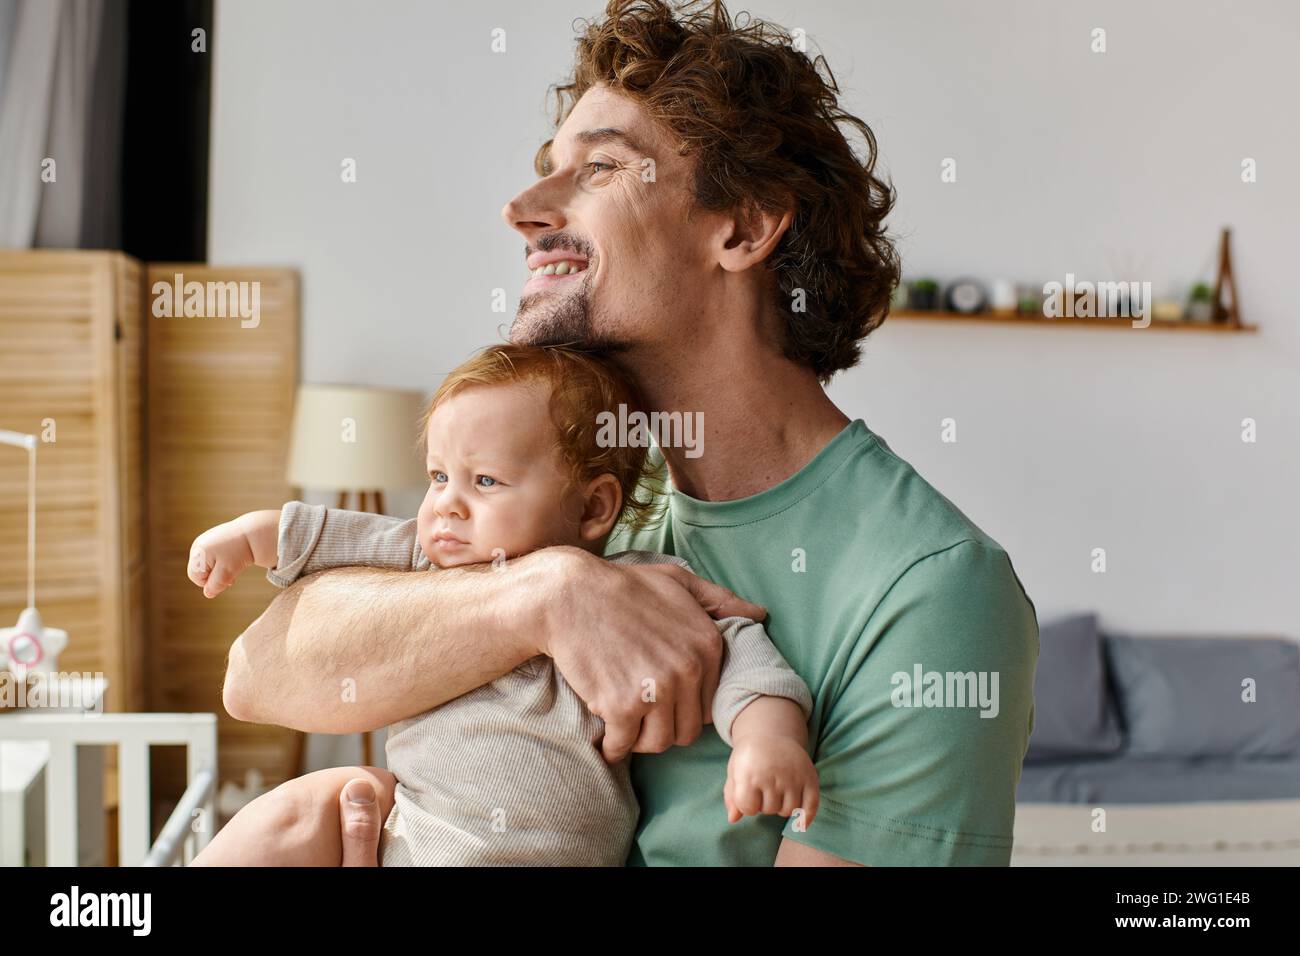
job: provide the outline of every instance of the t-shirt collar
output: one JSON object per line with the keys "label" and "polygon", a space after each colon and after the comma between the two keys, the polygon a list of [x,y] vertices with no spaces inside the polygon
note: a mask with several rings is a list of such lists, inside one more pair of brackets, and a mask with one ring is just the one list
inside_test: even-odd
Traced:
{"label": "t-shirt collar", "polygon": [[771,488],[747,497],[726,501],[706,501],[694,498],[672,487],[671,476],[666,477],[673,522],[705,526],[732,526],[760,521],[787,509],[820,487],[845,460],[865,443],[874,441],[875,437],[861,418],[848,424],[833,438],[799,471]]}

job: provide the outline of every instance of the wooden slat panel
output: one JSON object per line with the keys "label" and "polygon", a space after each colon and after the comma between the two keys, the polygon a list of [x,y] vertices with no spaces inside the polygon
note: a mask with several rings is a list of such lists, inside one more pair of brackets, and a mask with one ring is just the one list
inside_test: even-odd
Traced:
{"label": "wooden slat panel", "polygon": [[120,675],[122,697],[110,697],[110,702],[130,702],[122,709],[139,710],[146,707],[145,649],[147,642],[147,607],[142,603],[147,597],[147,488],[145,470],[145,345],[143,307],[144,267],[130,259],[125,260],[116,285],[117,303],[116,355],[119,389],[116,397],[120,458],[117,478],[121,497],[119,553],[123,601],[119,609],[120,625],[127,638],[117,646],[114,667]]}
{"label": "wooden slat panel", "polygon": [[[46,623],[69,631],[69,646],[60,658],[60,669],[104,673],[110,683],[106,706],[115,710],[143,708],[143,697],[127,663],[143,654],[143,581],[128,582],[128,571],[144,562],[143,395],[143,346],[139,263],[120,253],[73,250],[0,251],[0,427],[43,436],[45,420],[53,420],[55,441],[43,441],[37,452],[37,596]],[[25,603],[27,461],[21,450],[0,449],[0,620],[12,621]]]}
{"label": "wooden slat panel", "polygon": [[[284,779],[294,735],[280,728],[240,723],[226,717],[220,699],[226,659],[232,641],[263,611],[277,592],[256,569],[248,571],[232,589],[210,602],[184,576],[189,546],[200,532],[246,511],[277,506],[294,496],[285,478],[293,402],[298,376],[298,289],[296,273],[288,269],[218,268],[186,264],[150,264],[146,270],[144,312],[147,334],[149,523],[150,625],[150,705],[154,710],[218,712],[222,779],[242,780],[247,769],[257,767],[270,782]],[[155,317],[152,306],[155,282],[170,284],[178,271],[186,282],[260,282],[260,321],[256,327],[243,328],[238,317]]]}

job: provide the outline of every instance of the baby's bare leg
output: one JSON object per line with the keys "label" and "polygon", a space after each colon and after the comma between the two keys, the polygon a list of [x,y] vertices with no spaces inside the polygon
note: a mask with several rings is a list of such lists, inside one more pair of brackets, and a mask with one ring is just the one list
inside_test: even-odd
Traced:
{"label": "baby's bare leg", "polygon": [[[373,767],[342,767],[322,770],[289,780],[243,807],[214,837],[192,862],[191,866],[309,866],[336,867],[341,865],[343,853],[340,807],[343,788],[352,779],[364,779],[372,784],[378,809],[377,826],[381,827],[392,808],[395,777],[386,770]],[[368,834],[354,834],[363,844],[368,842]],[[379,833],[375,830],[374,841],[377,849]]]}

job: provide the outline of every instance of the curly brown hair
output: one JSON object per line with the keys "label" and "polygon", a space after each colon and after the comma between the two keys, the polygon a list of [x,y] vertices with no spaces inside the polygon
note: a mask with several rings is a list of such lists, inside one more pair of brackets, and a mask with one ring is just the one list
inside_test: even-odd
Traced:
{"label": "curly brown hair", "polygon": [[[822,382],[859,361],[861,341],[885,320],[900,273],[899,257],[882,224],[897,198],[892,185],[875,176],[876,140],[867,123],[838,107],[839,86],[821,54],[810,60],[784,28],[740,13],[733,21],[722,0],[669,3],[662,0],[610,0],[601,21],[583,21],[572,78],[554,87],[557,129],[585,91],[600,83],[633,99],[678,139],[682,155],[695,155],[694,199],[710,211],[757,209],[770,212],[793,208],[792,223],[766,265],[776,278],[777,307],[785,322],[784,355],[813,369]],[[856,156],[839,124],[858,130],[867,145],[865,162]],[[540,147],[534,165],[544,176],[552,140]],[[803,311],[794,310],[801,289]]]}

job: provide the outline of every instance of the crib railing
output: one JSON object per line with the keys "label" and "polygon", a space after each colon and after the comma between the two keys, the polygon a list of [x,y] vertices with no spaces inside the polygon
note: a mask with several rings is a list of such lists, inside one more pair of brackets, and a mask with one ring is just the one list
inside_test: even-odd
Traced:
{"label": "crib railing", "polygon": [[[216,825],[214,796],[216,780],[216,716],[210,714],[120,713],[23,713],[5,717],[0,723],[0,735],[7,739],[48,741],[49,761],[45,768],[46,863],[51,866],[77,865],[77,804],[76,747],[83,744],[118,747],[118,859],[121,866],[161,866],[185,864],[210,841]],[[151,822],[149,748],[155,745],[184,745],[187,752],[187,789],[152,847],[150,843]]]}

